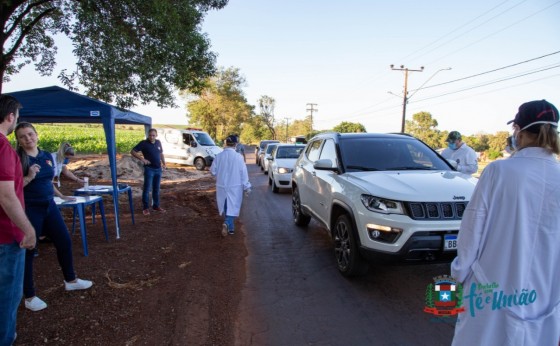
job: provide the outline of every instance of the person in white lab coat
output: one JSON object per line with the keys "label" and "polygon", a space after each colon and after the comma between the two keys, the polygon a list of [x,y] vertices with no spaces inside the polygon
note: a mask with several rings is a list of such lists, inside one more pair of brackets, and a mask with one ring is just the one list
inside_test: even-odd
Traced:
{"label": "person in white lab coat", "polygon": [[559,345],[560,335],[560,166],[555,155],[560,154],[558,132],[558,111],[555,106],[544,100],[527,102],[521,105],[513,123],[513,142],[516,152],[512,157],[489,164],[483,171],[470,201],[464,213],[458,237],[458,253],[451,265],[451,275],[463,285],[463,304],[466,311],[459,314],[452,345]]}
{"label": "person in white lab coat", "polygon": [[230,136],[225,139],[226,146],[224,150],[215,157],[210,169],[212,175],[216,176],[216,197],[219,214],[225,216],[224,222],[222,226],[222,236],[234,235],[234,219],[239,216],[242,203],[244,190],[246,195],[250,194],[251,186],[248,177],[247,169],[243,157],[236,152],[237,136]]}
{"label": "person in white lab coat", "polygon": [[461,134],[457,131],[451,131],[446,140],[448,147],[440,154],[446,159],[455,162],[457,171],[472,175],[478,171],[478,165],[476,152],[464,142],[463,143]]}

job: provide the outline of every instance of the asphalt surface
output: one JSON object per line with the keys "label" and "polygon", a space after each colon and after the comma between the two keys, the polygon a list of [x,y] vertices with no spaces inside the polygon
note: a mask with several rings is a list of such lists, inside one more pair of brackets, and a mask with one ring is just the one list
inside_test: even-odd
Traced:
{"label": "asphalt surface", "polygon": [[423,311],[427,285],[433,282],[433,277],[449,273],[449,264],[438,264],[399,266],[373,265],[366,276],[350,279],[343,277],[336,268],[332,244],[326,230],[313,220],[307,228],[299,228],[293,224],[291,212],[291,190],[281,189],[279,194],[272,193],[267,178],[255,164],[254,155],[247,155],[248,169],[254,193],[244,200],[240,220],[243,224],[248,252],[247,265],[247,280],[244,286],[236,327],[236,345],[425,345],[450,345],[452,340],[455,318],[438,318]]}

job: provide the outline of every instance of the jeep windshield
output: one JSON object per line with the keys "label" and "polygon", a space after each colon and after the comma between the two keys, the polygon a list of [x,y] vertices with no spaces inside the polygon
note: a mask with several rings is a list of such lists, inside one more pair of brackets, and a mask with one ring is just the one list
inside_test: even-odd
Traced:
{"label": "jeep windshield", "polygon": [[204,132],[196,132],[192,134],[196,139],[199,144],[203,146],[215,146],[215,144],[211,137],[206,133]]}
{"label": "jeep windshield", "polygon": [[348,172],[367,171],[436,170],[451,170],[451,168],[433,151],[423,143],[416,139],[408,137],[351,137],[340,139],[340,147],[342,163]]}

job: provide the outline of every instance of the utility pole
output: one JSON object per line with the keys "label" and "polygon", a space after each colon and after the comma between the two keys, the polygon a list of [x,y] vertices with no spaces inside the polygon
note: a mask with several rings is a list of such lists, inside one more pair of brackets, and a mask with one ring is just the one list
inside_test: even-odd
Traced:
{"label": "utility pole", "polygon": [[407,88],[408,76],[408,72],[421,72],[425,69],[422,65],[419,69],[411,69],[407,68],[403,65],[400,66],[400,68],[394,68],[394,65],[390,65],[390,69],[400,71],[405,71],[404,91],[403,96],[403,108],[402,113],[401,132],[404,133],[405,131],[406,106],[408,101],[408,92]]}
{"label": "utility pole", "polygon": [[288,126],[289,118],[285,117],[287,118],[284,118],[286,122],[286,143],[289,143],[288,130]]}
{"label": "utility pole", "polygon": [[307,103],[307,106],[310,108],[307,108],[307,111],[310,111],[310,121],[311,119],[310,132],[314,131],[313,130],[313,112],[316,111],[318,112],[318,109],[314,109],[314,106],[317,106],[317,104],[311,103]]}

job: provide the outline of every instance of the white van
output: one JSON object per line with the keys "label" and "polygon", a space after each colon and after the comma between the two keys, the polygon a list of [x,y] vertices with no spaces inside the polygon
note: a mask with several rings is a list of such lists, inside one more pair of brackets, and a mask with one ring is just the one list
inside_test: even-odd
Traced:
{"label": "white van", "polygon": [[169,128],[157,128],[158,138],[161,143],[166,162],[170,162],[195,166],[197,170],[202,170],[211,165],[216,155],[223,150],[216,145],[208,133],[197,129],[188,129],[184,130]]}

